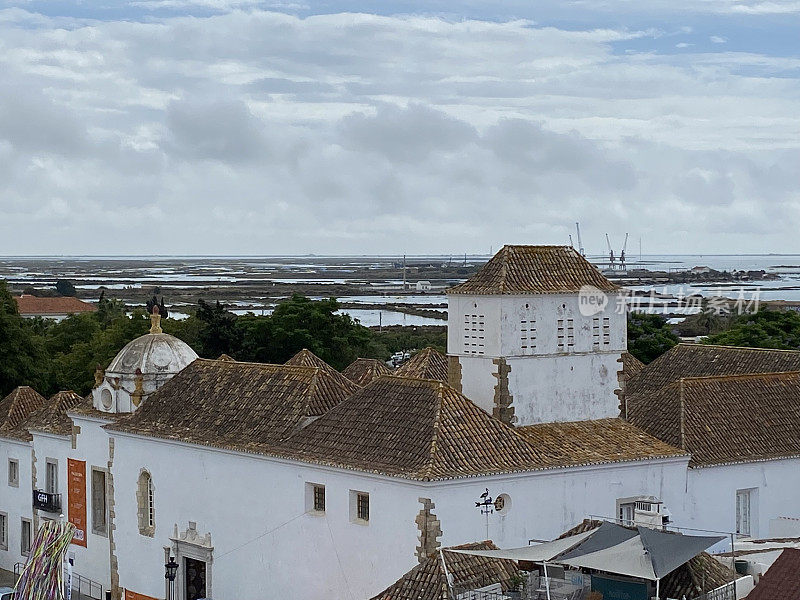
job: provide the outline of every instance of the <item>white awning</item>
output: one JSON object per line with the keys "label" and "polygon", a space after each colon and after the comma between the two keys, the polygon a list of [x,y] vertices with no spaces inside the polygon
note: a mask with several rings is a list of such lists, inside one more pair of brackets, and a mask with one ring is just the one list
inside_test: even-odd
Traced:
{"label": "white awning", "polygon": [[446,552],[451,552],[499,559],[520,560],[534,562],[547,562],[569,550],[598,531],[594,529],[589,531],[544,543],[509,549],[487,550],[457,550],[445,548]]}

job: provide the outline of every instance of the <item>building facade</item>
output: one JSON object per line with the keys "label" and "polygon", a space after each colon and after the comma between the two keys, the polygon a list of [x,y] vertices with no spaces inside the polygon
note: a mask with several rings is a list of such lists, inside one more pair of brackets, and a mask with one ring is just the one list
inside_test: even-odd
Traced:
{"label": "building facade", "polygon": [[[625,356],[625,316],[614,309],[617,290],[572,250],[506,246],[484,270],[451,293],[448,357],[426,348],[392,374],[371,374],[356,384],[305,350],[282,366],[200,359],[183,343],[160,332],[156,314],[151,333],[129,344],[97,378],[93,394],[85,400],[65,391],[48,400],[21,388],[0,403],[0,450],[8,481],[0,495],[1,568],[11,569],[25,558],[26,524],[63,515],[81,530],[70,549],[76,572],[112,590],[115,598],[165,598],[164,562],[171,555],[178,560],[177,598],[371,598],[441,547],[490,539],[499,547],[523,546],[533,539],[549,539],[586,518],[670,520],[673,525],[764,536],[771,518],[800,516],[800,453],[796,407],[800,405],[800,353],[679,347],[644,368]],[[765,409],[781,423],[750,417]],[[35,491],[51,504],[34,509]],[[747,406],[732,420],[731,406]],[[636,371],[616,376],[628,364]]]}

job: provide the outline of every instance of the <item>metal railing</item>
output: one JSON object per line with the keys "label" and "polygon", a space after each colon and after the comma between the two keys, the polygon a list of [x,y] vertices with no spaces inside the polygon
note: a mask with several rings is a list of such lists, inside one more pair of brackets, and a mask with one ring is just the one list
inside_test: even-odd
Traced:
{"label": "metal railing", "polygon": [[73,593],[72,598],[78,600],[90,599],[97,600],[102,600],[104,588],[102,584],[82,576],[73,572],[72,579],[72,587]]}

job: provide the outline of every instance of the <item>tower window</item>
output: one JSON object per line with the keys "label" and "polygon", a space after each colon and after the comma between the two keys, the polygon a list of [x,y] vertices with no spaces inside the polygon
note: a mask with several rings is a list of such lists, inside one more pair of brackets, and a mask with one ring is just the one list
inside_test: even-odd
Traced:
{"label": "tower window", "polygon": [[566,350],[565,321],[562,319],[558,319],[557,324],[557,337],[558,349],[562,352]]}
{"label": "tower window", "polygon": [[575,342],[574,319],[567,319],[567,345],[570,350],[574,347]]}
{"label": "tower window", "polygon": [[529,319],[527,320],[521,320],[520,325],[520,344],[523,351],[532,351],[536,349],[536,319]]}
{"label": "tower window", "polygon": [[466,314],[464,317],[464,350],[466,354],[472,354],[483,355],[485,342],[485,316],[477,314]]}
{"label": "tower window", "polygon": [[610,345],[610,318],[603,318],[603,345],[606,346]]}
{"label": "tower window", "polygon": [[601,322],[600,318],[596,317],[592,319],[592,340],[594,348],[599,348],[601,341],[601,328],[600,324]]}

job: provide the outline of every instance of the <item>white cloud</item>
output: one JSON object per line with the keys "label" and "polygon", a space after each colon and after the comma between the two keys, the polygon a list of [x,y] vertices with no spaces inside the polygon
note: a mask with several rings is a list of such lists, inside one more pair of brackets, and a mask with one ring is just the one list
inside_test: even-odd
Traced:
{"label": "white cloud", "polygon": [[719,44],[723,44],[727,42],[727,38],[719,36],[710,36],[709,39],[712,43]]}
{"label": "white cloud", "polygon": [[642,234],[650,251],[677,251],[670,231],[684,231],[689,245],[680,250],[762,251],[794,246],[793,225],[800,203],[796,186],[796,165],[800,160],[797,59],[731,52],[699,54],[618,53],[627,41],[657,38],[658,32],[597,29],[566,31],[521,20],[507,22],[451,21],[427,16],[322,15],[303,18],[255,10],[198,18],[176,17],[138,23],[53,20],[15,9],[0,12],[0,215],[0,253],[227,253],[376,252],[482,250],[502,242],[564,242],[574,220],[581,220],[589,239],[614,228]]}

